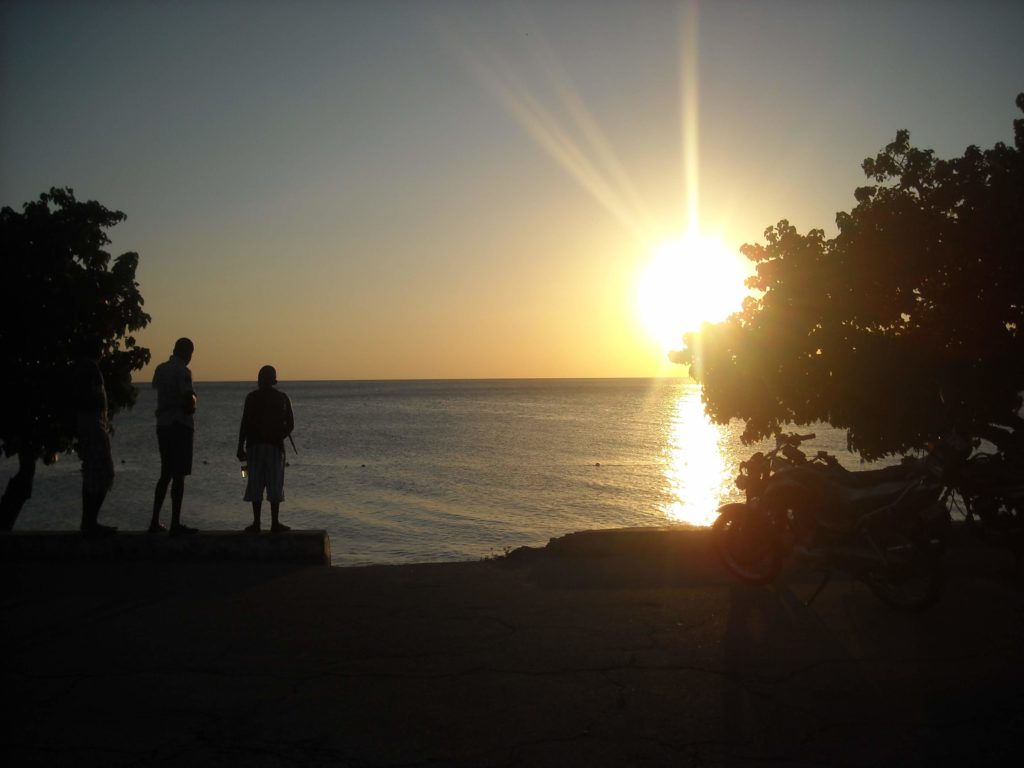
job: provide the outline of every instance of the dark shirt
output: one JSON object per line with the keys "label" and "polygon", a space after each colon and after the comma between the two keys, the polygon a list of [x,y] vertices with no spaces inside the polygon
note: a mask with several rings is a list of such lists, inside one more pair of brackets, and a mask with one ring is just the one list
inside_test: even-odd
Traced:
{"label": "dark shirt", "polygon": [[105,425],[107,421],[107,410],[108,406],[103,376],[96,362],[92,360],[83,359],[75,366],[73,377],[73,390],[72,395],[75,411],[79,414],[85,414],[88,418],[96,420]]}
{"label": "dark shirt", "polygon": [[157,391],[157,402],[156,417],[158,426],[168,426],[175,423],[182,424],[194,430],[194,408],[187,407],[186,402],[195,403],[192,398],[194,394],[191,372],[184,360],[174,355],[155,368],[152,385]]}
{"label": "dark shirt", "polygon": [[283,441],[294,430],[294,419],[290,401],[286,394],[271,387],[264,387],[251,392],[246,396],[239,435],[239,445],[247,444],[264,443],[276,445],[283,450]]}

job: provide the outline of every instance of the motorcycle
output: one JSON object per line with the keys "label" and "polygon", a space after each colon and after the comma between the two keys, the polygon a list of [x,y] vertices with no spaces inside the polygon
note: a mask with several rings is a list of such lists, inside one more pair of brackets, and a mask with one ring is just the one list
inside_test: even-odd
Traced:
{"label": "motorcycle", "polygon": [[736,485],[745,492],[747,502],[722,505],[712,529],[718,554],[726,568],[740,581],[759,585],[775,580],[787,558],[796,557],[823,570],[824,578],[806,604],[813,602],[837,569],[862,581],[883,602],[896,609],[914,613],[928,608],[940,597],[943,587],[941,544],[950,514],[940,499],[943,491],[942,468],[937,452],[922,459],[905,459],[900,465],[860,472],[845,470],[834,457],[821,450],[810,460],[799,446],[816,435],[779,434],[774,450],[756,453],[741,465]]}

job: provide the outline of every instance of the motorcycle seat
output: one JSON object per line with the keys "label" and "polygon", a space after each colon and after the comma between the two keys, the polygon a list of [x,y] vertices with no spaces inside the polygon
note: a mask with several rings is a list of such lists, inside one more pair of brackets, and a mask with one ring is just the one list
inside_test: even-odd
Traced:
{"label": "motorcycle seat", "polygon": [[848,508],[858,508],[862,506],[873,508],[879,507],[896,500],[907,488],[907,480],[891,480],[870,485],[858,486],[840,485],[836,487],[835,494],[836,500],[842,506]]}
{"label": "motorcycle seat", "polygon": [[868,488],[891,482],[903,482],[919,473],[920,469],[918,465],[909,462],[873,470],[851,471],[841,467],[836,467],[834,476],[836,481],[847,487],[858,488]]}

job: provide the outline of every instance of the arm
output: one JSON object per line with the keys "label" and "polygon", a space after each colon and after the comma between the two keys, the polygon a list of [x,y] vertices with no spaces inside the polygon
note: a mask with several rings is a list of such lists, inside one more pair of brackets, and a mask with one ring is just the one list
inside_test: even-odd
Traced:
{"label": "arm", "polygon": [[184,412],[188,415],[192,415],[196,412],[197,396],[194,390],[190,371],[186,367],[179,385],[182,397]]}
{"label": "arm", "polygon": [[243,408],[243,413],[239,429],[238,444],[236,453],[236,457],[241,461],[245,461],[247,457],[245,449],[248,433],[248,427],[250,416],[250,397],[247,395]]}
{"label": "arm", "polygon": [[290,400],[285,394],[285,418],[286,436],[290,436],[294,429],[294,417]]}

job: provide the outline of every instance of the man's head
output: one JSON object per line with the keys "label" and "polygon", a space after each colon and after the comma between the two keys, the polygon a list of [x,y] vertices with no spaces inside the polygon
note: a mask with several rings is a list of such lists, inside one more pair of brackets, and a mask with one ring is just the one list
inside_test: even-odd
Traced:
{"label": "man's head", "polygon": [[194,344],[190,339],[183,337],[176,340],[173,350],[173,355],[181,359],[187,364],[191,360],[194,350]]}
{"label": "man's head", "polygon": [[276,369],[270,365],[265,365],[259,370],[258,377],[258,384],[260,388],[272,387],[277,384],[277,378]]}

